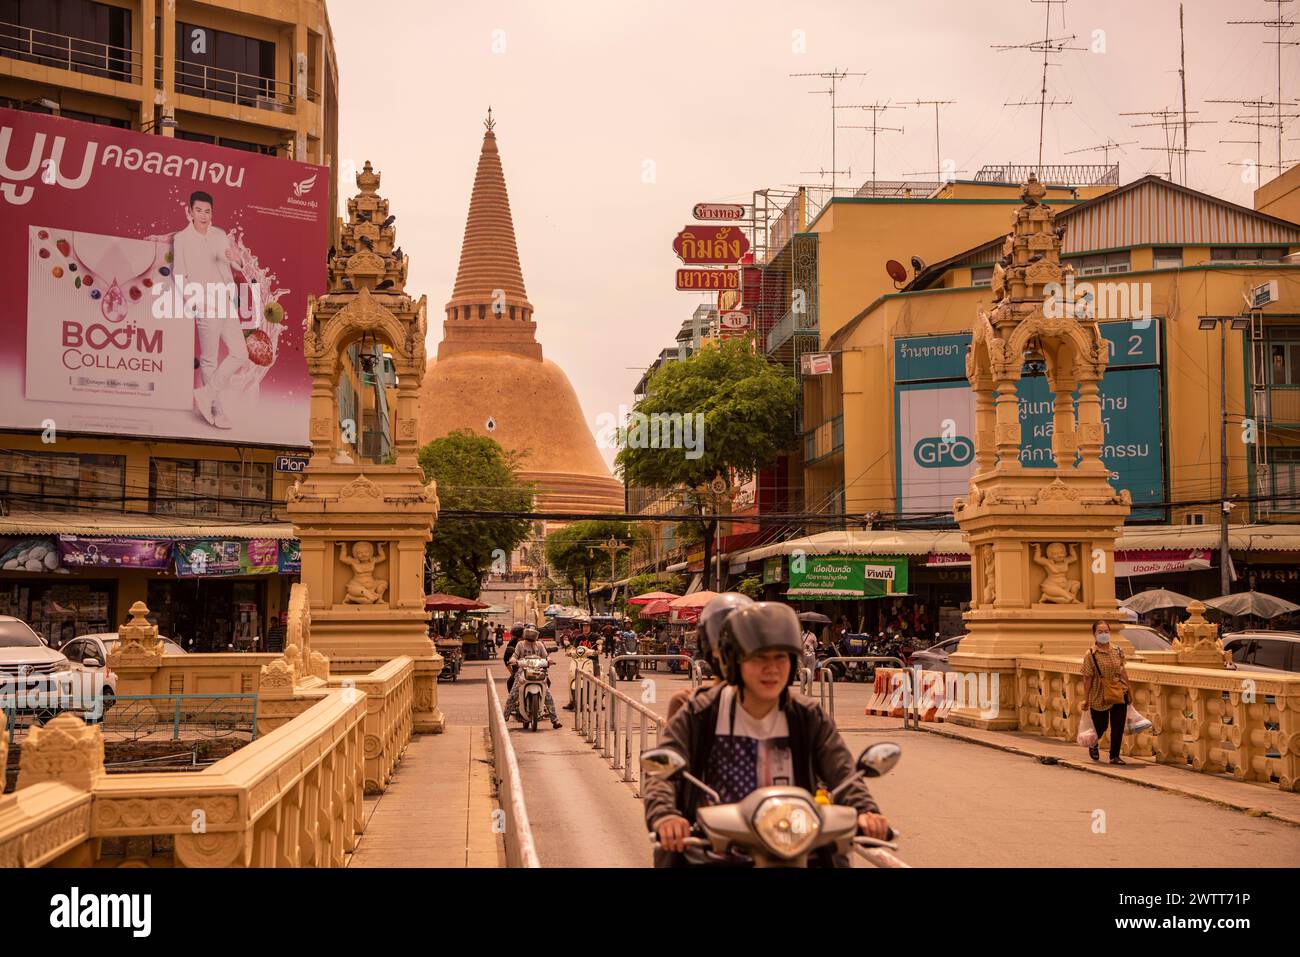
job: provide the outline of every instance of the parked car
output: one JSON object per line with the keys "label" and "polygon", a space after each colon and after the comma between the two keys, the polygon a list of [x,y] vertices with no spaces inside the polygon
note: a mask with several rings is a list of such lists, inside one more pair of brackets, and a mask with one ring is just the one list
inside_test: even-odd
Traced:
{"label": "parked car", "polygon": [[1148,626],[1125,623],[1122,627],[1122,637],[1130,642],[1135,651],[1141,652],[1148,651],[1167,651],[1171,649],[1172,642],[1170,638],[1155,629]]}
{"label": "parked car", "polygon": [[[92,649],[101,653],[98,657],[102,662],[106,662],[107,656],[113,652],[120,640],[117,632],[82,635],[67,644],[61,650],[73,661],[81,660],[70,653],[72,646],[78,642],[92,642]],[[164,645],[164,654],[187,654],[186,650],[179,644],[171,639],[163,636],[159,636]]]}
{"label": "parked car", "polygon": [[1281,673],[1300,673],[1300,633],[1279,631],[1254,630],[1223,635],[1223,648],[1230,653],[1235,667],[1242,670]]}
{"label": "parked car", "polygon": [[76,666],[63,652],[49,647],[45,640],[19,619],[0,615],[0,707],[22,713],[35,713],[42,722],[62,710],[70,710],[80,714],[87,720],[98,720],[115,701],[117,676],[105,666],[102,659],[78,662]]}
{"label": "parked car", "polygon": [[924,670],[942,672],[949,672],[948,659],[949,655],[956,651],[960,641],[967,635],[963,635],[943,640],[924,649],[916,651],[912,654],[911,659],[913,666],[919,665]]}

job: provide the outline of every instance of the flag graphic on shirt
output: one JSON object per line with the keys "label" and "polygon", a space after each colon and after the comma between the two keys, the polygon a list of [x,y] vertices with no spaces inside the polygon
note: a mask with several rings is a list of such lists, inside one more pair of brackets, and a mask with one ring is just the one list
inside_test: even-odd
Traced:
{"label": "flag graphic on shirt", "polygon": [[731,803],[741,800],[758,787],[792,784],[792,765],[789,739],[784,737],[761,740],[745,736],[716,736],[710,753],[705,781],[720,795],[722,803]]}

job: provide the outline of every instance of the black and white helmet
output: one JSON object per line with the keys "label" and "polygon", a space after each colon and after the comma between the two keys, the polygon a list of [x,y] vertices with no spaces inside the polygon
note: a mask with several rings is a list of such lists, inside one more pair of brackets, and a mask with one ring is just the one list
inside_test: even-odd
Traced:
{"label": "black and white helmet", "polygon": [[780,650],[790,654],[792,670],[797,668],[799,655],[802,651],[802,629],[796,613],[790,606],[777,602],[754,602],[747,606],[739,608],[725,618],[718,643],[718,653],[726,683],[740,685],[740,662],[763,651]]}

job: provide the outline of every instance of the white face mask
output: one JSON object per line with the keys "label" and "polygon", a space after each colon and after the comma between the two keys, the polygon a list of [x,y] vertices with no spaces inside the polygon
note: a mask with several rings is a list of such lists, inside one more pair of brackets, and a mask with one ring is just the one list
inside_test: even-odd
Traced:
{"label": "white face mask", "polygon": [[1110,635],[1108,631],[1098,631],[1095,636],[1095,641],[1099,644],[1108,644],[1110,641]]}

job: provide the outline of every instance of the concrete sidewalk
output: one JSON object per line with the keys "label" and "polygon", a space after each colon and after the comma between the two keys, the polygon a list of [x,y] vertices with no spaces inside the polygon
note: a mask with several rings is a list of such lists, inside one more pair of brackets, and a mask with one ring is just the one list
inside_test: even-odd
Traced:
{"label": "concrete sidewalk", "polygon": [[365,829],[347,866],[387,868],[404,867],[432,867],[449,868],[506,866],[502,835],[493,831],[493,811],[497,809],[488,731],[484,725],[450,724],[442,735],[416,735],[407,748],[384,794],[366,797]]}
{"label": "concrete sidewalk", "polygon": [[1300,827],[1300,794],[1284,792],[1274,785],[1236,781],[1223,775],[1202,773],[1145,758],[1125,756],[1126,766],[1109,766],[1105,752],[1100,763],[1091,761],[1085,749],[1073,743],[1030,734],[981,730],[948,723],[923,722],[921,728],[930,733],[969,742],[1036,759],[1041,762],[1093,773],[1145,787],[1181,794],[1244,812],[1251,816],[1271,818]]}

